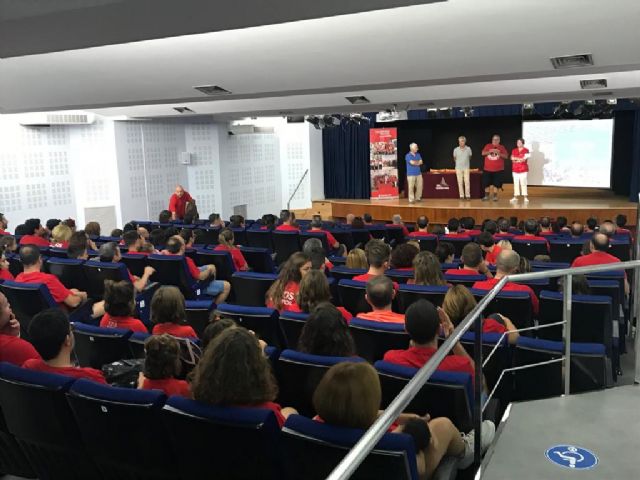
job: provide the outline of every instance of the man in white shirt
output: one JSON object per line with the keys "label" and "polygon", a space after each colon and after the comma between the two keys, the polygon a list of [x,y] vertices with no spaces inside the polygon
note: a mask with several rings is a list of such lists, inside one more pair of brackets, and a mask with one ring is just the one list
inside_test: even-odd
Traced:
{"label": "man in white shirt", "polygon": [[454,149],[453,154],[458,185],[460,199],[470,199],[470,159],[472,155],[472,151],[470,147],[466,145],[466,137],[461,136],[458,138],[459,146]]}

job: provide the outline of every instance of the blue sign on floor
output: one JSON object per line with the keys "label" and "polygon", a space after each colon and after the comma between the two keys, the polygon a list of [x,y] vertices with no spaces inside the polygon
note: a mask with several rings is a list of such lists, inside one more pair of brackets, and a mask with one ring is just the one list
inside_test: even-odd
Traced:
{"label": "blue sign on floor", "polygon": [[571,445],[557,445],[548,449],[545,453],[545,455],[549,461],[562,467],[577,470],[590,469],[596,466],[598,462],[598,457],[591,451],[583,448]]}

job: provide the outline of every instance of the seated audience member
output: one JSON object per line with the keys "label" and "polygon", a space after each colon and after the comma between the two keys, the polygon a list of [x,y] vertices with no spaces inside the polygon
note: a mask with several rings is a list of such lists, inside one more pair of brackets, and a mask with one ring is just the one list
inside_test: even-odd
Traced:
{"label": "seated audience member", "polygon": [[417,230],[409,233],[409,237],[416,238],[414,237],[423,238],[436,238],[436,236],[428,232],[429,222],[428,218],[425,216],[419,216],[416,222],[416,226]]}
{"label": "seated audience member", "polygon": [[237,328],[238,326],[235,321],[229,318],[220,318],[211,320],[209,324],[205,328],[200,338],[201,342],[201,347],[203,351],[207,348],[210,343],[221,333],[225,330],[229,328]]}
{"label": "seated audience member", "polygon": [[153,245],[155,249],[160,249],[164,247],[167,239],[167,237],[164,230],[157,228],[159,229],[154,229],[150,232],[149,237],[149,242]]}
{"label": "seated audience member", "polygon": [[447,233],[441,237],[445,239],[448,238],[453,238],[468,237],[468,235],[460,230],[460,224],[459,220],[455,218],[450,218],[447,224],[448,233]]}
{"label": "seated audience member", "polygon": [[19,245],[34,245],[40,247],[49,247],[49,241],[44,237],[45,233],[45,229],[42,226],[39,219],[29,219],[25,221],[24,228],[24,233],[20,239]]}
{"label": "seated audience member", "polygon": [[[338,250],[341,246],[340,244],[330,232],[322,228],[322,221],[320,216],[314,215],[314,216],[310,224],[310,232],[324,233],[326,237],[329,248],[333,250]],[[341,255],[344,253],[344,247],[342,252],[338,254]]]}
{"label": "seated audience member", "polygon": [[171,212],[168,210],[162,210],[159,215],[158,220],[160,224],[168,224],[171,222],[172,216]]}
{"label": "seated audience member", "polygon": [[10,232],[6,229],[8,229],[8,224],[9,224],[8,220],[4,214],[0,212],[0,236],[5,235],[10,235]]}
{"label": "seated audience member", "polygon": [[184,216],[182,220],[182,225],[191,225],[197,223],[199,219],[199,213],[197,209],[197,205],[195,199],[192,198],[191,201],[186,203]]}
{"label": "seated audience member", "polygon": [[67,249],[67,257],[71,259],[81,259],[86,260],[90,257],[88,256],[87,237],[83,230],[75,232],[71,235]]}
{"label": "seated audience member", "polygon": [[123,234],[123,230],[121,229],[115,228],[117,229],[113,229],[110,233],[110,237],[115,238],[121,238]]}
{"label": "seated audience member", "polygon": [[486,231],[477,236],[476,241],[480,247],[482,251],[486,252],[485,255],[485,260],[487,264],[495,265],[496,259],[501,250],[501,247],[497,245],[494,237],[488,232]]}
{"label": "seated audience member", "polygon": [[0,281],[8,280],[13,281],[14,277],[10,270],[10,265],[5,255],[5,249],[0,246]]}
{"label": "seated audience member", "polygon": [[185,303],[184,297],[178,288],[173,286],[161,286],[154,294],[151,301],[151,321],[154,325],[152,332],[153,335],[158,335],[166,333],[173,336],[183,338],[197,338],[197,334],[191,326],[187,324],[186,320]]}
{"label": "seated audience member", "polygon": [[115,282],[109,279],[105,280],[104,295],[104,305],[105,313],[100,322],[100,327],[107,328],[121,328],[130,330],[136,332],[148,333],[148,330],[141,320],[134,317],[135,305],[134,287],[132,283],[124,281]]}
{"label": "seated audience member", "polygon": [[364,213],[363,216],[363,221],[365,225],[373,225],[373,220],[371,215],[367,213]]}
{"label": "seated audience member", "polygon": [[455,254],[455,248],[453,244],[449,242],[444,241],[440,241],[437,246],[434,253],[438,259],[439,263],[453,263]]}
{"label": "seated audience member", "polygon": [[266,297],[266,305],[270,308],[274,308],[281,311],[300,311],[297,301],[301,280],[312,268],[311,258],[307,254],[300,252],[296,252],[290,256],[281,268],[277,279],[271,286],[267,292]]}
{"label": "seated audience member", "polygon": [[16,226],[14,231],[17,238],[28,234],[29,233],[26,225],[24,224],[20,224]]}
{"label": "seated audience member", "polygon": [[[520,263],[520,255],[516,252],[512,250],[503,250],[498,256],[496,264],[496,273],[494,278],[483,281],[479,281],[474,283],[473,287],[482,290],[491,290],[498,282],[502,277],[517,273]],[[538,298],[534,292],[529,286],[520,284],[513,282],[507,282],[502,289],[504,291],[526,291],[530,296],[534,315],[537,315],[539,310],[539,302]]]}
{"label": "seated audience member", "polygon": [[191,392],[195,400],[212,405],[269,409],[273,411],[280,427],[284,425],[286,419],[289,415],[298,413],[294,408],[283,408],[274,402],[278,393],[278,387],[268,359],[264,355],[257,338],[244,328],[228,328],[221,333],[207,346],[201,359],[194,371]]}
{"label": "seated audience member", "polygon": [[[589,285],[587,277],[584,275],[572,275],[572,295],[592,295],[591,287]],[[564,290],[564,277],[558,277],[558,290],[563,293]]]}
{"label": "seated audience member", "polygon": [[299,232],[299,228],[296,223],[295,218],[295,214],[290,211],[285,209],[280,212],[280,218],[281,224],[274,229],[277,231],[288,231]]}
{"label": "seated audience member", "polygon": [[346,215],[345,220],[345,225],[347,226],[351,226],[352,223],[355,218],[355,215],[351,213],[350,213]]}
{"label": "seated audience member", "polygon": [[74,219],[70,218],[67,219],[62,222],[62,223],[70,227],[73,233],[74,232],[75,234],[76,230],[76,223]]}
{"label": "seated audience member", "polygon": [[353,281],[368,282],[371,278],[385,274],[383,273],[388,269],[391,250],[389,246],[380,239],[372,239],[365,245],[365,252],[369,266],[369,269],[367,273],[353,277]]}
{"label": "seated audience member", "polygon": [[501,252],[503,250],[513,250],[513,247],[510,241],[506,239],[501,239],[503,240],[498,241],[496,245],[500,248]]}
{"label": "seated audience member", "polygon": [[515,216],[511,216],[509,219],[510,224],[509,231],[514,233],[518,231],[522,231],[522,226],[523,222],[518,222],[518,218]]}
{"label": "seated audience member", "polygon": [[555,225],[557,233],[561,234],[566,233],[570,231],[568,227],[567,228],[568,222],[567,217],[563,216],[557,216]]}
{"label": "seated audience member", "polygon": [[[626,215],[620,214],[618,214],[615,218],[616,230],[616,234],[625,234],[629,236],[631,239],[631,232],[630,230],[626,228],[627,220],[627,219]],[[0,233],[1,235],[1,230]]]}
{"label": "seated audience member", "polygon": [[72,233],[71,229],[67,226],[60,223],[54,227],[51,233],[51,246],[57,248],[61,248],[65,249],[68,248],[69,243]]}
{"label": "seated audience member", "polygon": [[392,269],[409,271],[413,269],[413,260],[420,251],[418,247],[417,249],[413,244],[405,243],[397,246],[392,252],[390,257],[389,268]]}
{"label": "seated audience member", "polygon": [[86,223],[84,230],[87,235],[91,238],[95,238],[100,236],[101,232],[101,227],[99,223],[94,221],[93,221]]}
{"label": "seated audience member", "polygon": [[[300,312],[310,313],[318,304],[330,302],[331,298],[331,294],[329,284],[326,275],[321,271],[316,269],[312,269],[301,279],[297,299],[297,305]],[[351,320],[352,316],[344,307],[336,307],[348,323]]]}
{"label": "seated audience member", "polygon": [[396,293],[393,282],[388,278],[383,275],[371,278],[367,284],[365,297],[367,302],[372,308],[372,312],[363,313],[359,313],[357,317],[367,320],[392,323],[404,323],[404,315],[392,311],[392,303]]}
{"label": "seated audience member", "polygon": [[8,235],[0,235],[0,249],[8,253],[13,253],[17,250],[18,246],[17,241],[16,243],[16,238],[12,235],[6,234]]}
{"label": "seated audience member", "polygon": [[267,231],[271,231],[275,229],[277,218],[275,215],[271,214],[266,214],[262,216],[260,223],[259,230]]}
{"label": "seated audience member", "polygon": [[138,227],[137,230],[138,233],[144,242],[148,241],[150,235],[148,230],[144,227]]}
{"label": "seated audience member", "polygon": [[440,225],[436,224],[438,225],[433,225],[431,229],[432,234],[437,236],[439,237],[445,234],[445,229],[443,225]]}
{"label": "seated audience member", "polygon": [[[381,388],[379,377],[375,369],[367,363],[342,362],[330,368],[325,374],[315,391],[313,397],[314,408],[318,415],[315,420],[339,427],[367,430],[377,419],[380,414]],[[415,446],[417,471],[420,478],[431,478],[443,457],[449,456],[458,458],[457,469],[466,469],[473,463],[474,453],[474,431],[466,434],[460,432],[448,418],[443,417],[432,419],[411,414],[401,414],[396,420],[391,431],[395,433],[404,433],[412,436]],[[495,425],[486,419],[481,426],[481,451],[487,450],[495,435]]]}
{"label": "seated audience member", "polygon": [[494,234],[494,237],[498,239],[503,238],[512,238],[513,234],[510,230],[510,224],[509,220],[505,218],[502,218],[497,222],[498,232]]}
{"label": "seated audience member", "polygon": [[185,248],[188,249],[192,249],[194,244],[195,240],[194,230],[190,228],[182,228],[179,233],[178,235],[182,238],[185,244]]}
{"label": "seated audience member", "polygon": [[250,269],[245,258],[239,248],[235,246],[234,232],[229,228],[225,228],[220,231],[218,239],[219,244],[214,248],[214,251],[227,251],[231,254],[235,269],[238,271],[246,271]]}
{"label": "seated audience member", "polygon": [[585,231],[587,233],[593,233],[597,231],[598,222],[597,218],[593,217],[589,217],[586,222]]}
{"label": "seated audience member", "polygon": [[304,324],[297,346],[297,350],[301,352],[315,355],[349,357],[356,355],[355,345],[348,328],[347,324],[344,319],[344,314],[337,310],[335,306],[328,302],[323,302],[314,306],[307,320]]}
{"label": "seated audience member", "polygon": [[570,229],[571,237],[575,239],[581,239],[582,236],[584,232],[584,228],[582,224],[576,221],[574,221],[571,225]]}
{"label": "seated audience member", "polygon": [[[604,264],[619,263],[620,259],[608,253],[610,246],[609,238],[605,234],[597,232],[593,236],[589,243],[589,249],[590,253],[575,258],[571,266],[572,268]],[[628,294],[630,289],[627,277],[625,272],[625,294]]]}
{"label": "seated audience member", "polygon": [[61,219],[49,219],[45,224],[45,238],[47,238],[51,239],[51,235],[54,228],[61,223]]}
{"label": "seated audience member", "polygon": [[39,359],[40,356],[31,343],[26,341],[20,337],[20,324],[13,313],[10,305],[6,297],[0,291],[0,362],[8,362],[18,366],[22,366],[24,362],[30,359]]}
{"label": "seated audience member", "polygon": [[396,214],[392,216],[392,220],[391,223],[387,224],[387,226],[396,227],[397,227],[401,228],[403,232],[403,236],[405,237],[409,236],[409,232],[407,228],[404,224],[400,215]]}
{"label": "seated audience member", "polygon": [[414,278],[407,281],[407,283],[416,285],[437,286],[447,285],[441,270],[441,265],[436,256],[432,252],[426,251],[422,251],[414,258],[413,262]]}
{"label": "seated audience member", "polygon": [[167,333],[161,335],[154,335],[146,339],[144,346],[145,355],[144,368],[139,377],[138,384],[138,388],[146,390],[159,390],[163,392],[168,396],[175,395],[186,397],[190,397],[190,388],[187,381],[175,378],[181,371],[180,348],[178,341]]}
{"label": "seated audience member", "polygon": [[[109,263],[121,263],[122,257],[118,245],[114,242],[108,242],[101,245],[99,249],[99,258],[100,262]],[[127,273],[130,281],[134,286],[136,291],[140,292],[147,286],[150,277],[155,273],[155,269],[150,266],[145,266],[142,277],[138,277],[131,274],[127,268]]]}
{"label": "seated audience member", "polygon": [[223,303],[230,293],[230,285],[228,281],[215,280],[216,269],[214,265],[206,265],[197,267],[193,259],[185,255],[186,247],[183,238],[178,235],[174,235],[167,240],[163,254],[183,257],[187,265],[189,271],[193,279],[199,281],[211,280],[204,288],[204,293],[215,298],[215,304]]}
{"label": "seated audience member", "polygon": [[493,236],[494,235],[498,232],[498,227],[496,222],[492,220],[488,220],[483,224],[482,231],[486,232]]}
{"label": "seated audience member", "polygon": [[532,272],[531,262],[526,258],[522,256],[521,255],[519,265],[517,270],[516,273],[521,274],[528,273]]}
{"label": "seated audience member", "polygon": [[[133,231],[137,230],[137,224],[133,222],[128,222],[123,226],[122,230],[122,234],[123,234],[129,231]],[[140,227],[143,228],[145,227]]]}
{"label": "seated audience member", "polygon": [[333,263],[326,258],[325,254],[325,250],[320,239],[316,238],[309,238],[304,242],[302,251],[310,257],[313,269],[325,271],[326,270],[330,270],[334,267]]}
{"label": "seated audience member", "polygon": [[553,230],[551,220],[548,216],[545,216],[540,219],[539,226],[539,230],[538,235],[543,236],[554,235],[555,233]]}
{"label": "seated audience member", "polygon": [[524,234],[520,235],[516,235],[512,240],[519,241],[546,241],[547,250],[548,252],[550,248],[548,240],[544,237],[539,235],[540,230],[540,226],[535,219],[529,219],[524,222]]}
{"label": "seated audience member", "polygon": [[605,234],[609,239],[612,239],[616,232],[616,227],[614,223],[608,220],[599,225],[598,232]]}
{"label": "seated audience member", "polygon": [[[429,301],[421,299],[408,306],[405,315],[405,329],[410,338],[409,348],[405,350],[391,350],[384,354],[384,361],[400,365],[416,368],[421,368],[435,353],[438,348],[438,334],[441,329],[447,339],[455,328],[445,311],[437,308]],[[462,345],[458,341],[450,354],[438,365],[438,370],[467,373],[474,377],[474,362]]]}
{"label": "seated audience member", "polygon": [[368,269],[369,267],[366,256],[365,251],[359,248],[354,248],[347,254],[346,261],[346,267],[352,269]]}
{"label": "seated audience member", "polygon": [[221,218],[220,214],[216,213],[213,213],[209,215],[208,220],[208,226],[211,228],[215,228],[219,229],[225,227],[225,223],[224,222]]}
{"label": "seated audience member", "polygon": [[[483,275],[488,278],[492,278],[492,275],[488,268],[487,264],[482,256],[482,251],[480,247],[477,243],[468,243],[463,248],[461,256],[463,267],[459,269],[448,269],[445,273],[449,275]],[[491,235],[486,232],[482,233],[492,239]]]}
{"label": "seated audience member", "polygon": [[476,236],[480,234],[481,230],[475,228],[475,219],[472,217],[464,217],[460,219],[460,225],[463,230],[464,235],[472,236]]}
{"label": "seated audience member", "polygon": [[353,220],[351,224],[351,228],[361,230],[366,228],[366,226],[362,217],[356,216]]}
{"label": "seated audience member", "polygon": [[123,233],[123,239],[124,245],[127,249],[129,254],[144,254],[139,251],[143,246],[145,242],[144,240],[137,230],[131,230]]}
{"label": "seated audience member", "polygon": [[76,378],[84,378],[105,385],[106,381],[101,371],[90,368],[74,367],[70,359],[74,348],[74,336],[67,315],[59,309],[51,308],[36,314],[32,319],[29,326],[29,338],[41,358],[32,358],[24,362],[23,367],[29,369],[47,373],[53,373]]}
{"label": "seated audience member", "polygon": [[15,281],[25,283],[41,283],[46,285],[54,301],[60,305],[66,305],[67,307],[74,308],[78,306],[83,302],[87,300],[87,293],[74,289],[67,289],[55,275],[41,272],[42,264],[42,259],[38,247],[33,245],[24,245],[20,251],[20,259],[22,263],[24,271],[16,276]]}
{"label": "seated audience member", "polygon": [[[445,295],[442,307],[455,327],[474,309],[477,304],[475,298],[465,286],[461,285],[454,285]],[[520,336],[510,319],[500,314],[492,314],[483,320],[482,329],[483,333],[503,333],[508,332],[508,343],[515,344]]]}

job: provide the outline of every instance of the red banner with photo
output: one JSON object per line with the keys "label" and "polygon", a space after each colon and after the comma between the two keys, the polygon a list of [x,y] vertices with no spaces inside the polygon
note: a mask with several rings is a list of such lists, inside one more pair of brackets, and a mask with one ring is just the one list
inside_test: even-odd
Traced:
{"label": "red banner with photo", "polygon": [[397,128],[372,128],[370,131],[370,168],[371,190],[371,199],[393,199],[399,197],[398,178],[397,135]]}

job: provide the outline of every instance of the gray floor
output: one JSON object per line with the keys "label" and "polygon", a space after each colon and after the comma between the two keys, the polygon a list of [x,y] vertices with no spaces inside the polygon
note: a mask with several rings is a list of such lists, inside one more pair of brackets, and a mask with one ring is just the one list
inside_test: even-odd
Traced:
{"label": "gray floor", "polygon": [[[482,480],[523,480],[604,479],[640,479],[639,445],[640,431],[640,386],[626,385],[602,391],[536,401],[513,404],[508,419],[499,427],[499,436],[491,452],[485,459]],[[557,444],[570,444],[586,448],[594,452],[600,460],[594,469],[576,471],[557,466],[546,459],[544,451]]]}

